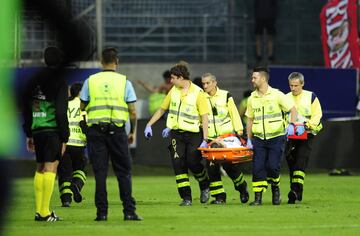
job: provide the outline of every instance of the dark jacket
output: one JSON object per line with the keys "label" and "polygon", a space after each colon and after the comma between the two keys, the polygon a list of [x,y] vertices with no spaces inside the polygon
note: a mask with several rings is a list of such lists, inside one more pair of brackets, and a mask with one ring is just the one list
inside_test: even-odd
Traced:
{"label": "dark jacket", "polygon": [[68,100],[68,89],[66,83],[64,79],[64,75],[61,71],[56,69],[48,68],[44,69],[31,79],[27,85],[23,94],[23,117],[24,121],[23,128],[25,133],[27,137],[32,137],[34,132],[40,132],[45,129],[50,130],[45,127],[39,127],[33,130],[32,129],[33,117],[33,113],[32,109],[34,101],[37,100],[40,94],[44,100],[53,104],[55,108],[55,114],[56,126],[53,130],[59,134],[60,140],[64,143],[68,142],[69,132],[69,125],[67,116]]}

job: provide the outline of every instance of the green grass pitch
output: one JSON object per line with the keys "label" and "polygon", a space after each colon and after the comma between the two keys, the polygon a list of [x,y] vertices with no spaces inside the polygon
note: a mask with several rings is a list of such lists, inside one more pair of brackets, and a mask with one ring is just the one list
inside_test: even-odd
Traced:
{"label": "green grass pitch", "polygon": [[[84,200],[81,204],[72,203],[70,208],[60,208],[58,189],[55,185],[52,201],[53,210],[64,220],[60,222],[34,222],[33,178],[16,179],[8,216],[3,229],[4,235],[15,236],[33,235],[62,236],[73,235],[80,236],[84,235],[117,236],[142,235],[146,236],[179,235],[185,236],[194,235],[321,235],[360,235],[360,176],[331,177],[326,174],[310,174],[306,175],[304,198],[301,204],[287,205],[287,193],[289,189],[287,175],[283,174],[281,186],[282,204],[278,206],[271,206],[271,189],[265,193],[263,199],[263,206],[254,207],[240,203],[238,193],[234,191],[231,180],[227,177],[223,177],[225,188],[228,194],[227,205],[220,205],[200,204],[198,186],[195,180],[191,179],[193,195],[193,207],[181,207],[177,205],[180,201],[176,188],[174,176],[133,176],[133,192],[137,202],[137,213],[145,218],[143,222],[123,222],[122,207],[119,198],[116,180],[113,176],[108,178],[108,189],[109,211],[107,222],[94,222],[96,211],[94,204],[94,178],[90,176],[83,190]],[[250,189],[250,201],[253,201],[253,194]],[[246,179],[250,184],[251,176],[247,175]]]}

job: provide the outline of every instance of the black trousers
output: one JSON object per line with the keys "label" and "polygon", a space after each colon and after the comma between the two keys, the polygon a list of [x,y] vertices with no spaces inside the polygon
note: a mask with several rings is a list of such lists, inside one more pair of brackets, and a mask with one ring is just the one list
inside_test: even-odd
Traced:
{"label": "black trousers", "polygon": [[288,140],[286,144],[285,153],[288,166],[289,167],[290,183],[291,190],[295,191],[300,197],[302,196],[303,188],[305,173],[308,163],[312,148],[314,136],[315,135],[309,134],[307,140]]}
{"label": "black trousers", "polygon": [[[185,184],[189,182],[188,173],[188,169],[193,173],[195,178],[199,181],[200,190],[203,190],[209,188],[209,179],[204,165],[202,162],[201,152],[197,149],[200,145],[202,141],[202,133],[182,132],[176,130],[172,130],[170,134],[171,142],[169,146],[170,154],[172,162],[173,169],[176,176],[177,185],[179,194],[182,199],[192,199],[190,184]],[[177,178],[182,176],[186,176],[183,178]]]}
{"label": "black trousers", "polygon": [[95,177],[96,184],[95,195],[95,203],[97,210],[97,216],[106,216],[108,212],[108,206],[106,182],[109,163],[110,158],[111,160],[114,172],[117,178],[120,195],[120,198],[123,204],[123,214],[135,214],[135,200],[132,196],[131,163],[131,159],[129,151],[127,135],[124,128],[119,128],[115,130],[113,134],[107,132],[102,132],[98,126],[91,126],[88,131],[87,140],[90,161],[91,161]]}
{"label": "black trousers", "polygon": [[[234,184],[235,191],[236,190],[240,192],[241,191],[245,191],[246,189],[246,182],[243,178],[243,174],[241,170],[240,163],[234,163],[236,164],[228,163],[222,163],[223,168],[228,176],[230,177]],[[207,167],[210,183],[210,193],[215,192],[220,189],[223,189],[223,184],[217,184],[214,186],[212,186],[212,183],[217,183],[222,182],[220,170],[220,164],[215,163],[213,162],[207,161]],[[216,194],[210,194],[217,199],[221,199],[225,200],[226,198],[226,194],[227,193],[219,191],[221,192]]]}
{"label": "black trousers", "polygon": [[63,156],[60,160],[58,168],[58,182],[60,194],[61,201],[71,201],[71,195],[70,184],[75,184],[79,188],[80,192],[85,183],[86,177],[85,168],[87,161],[85,154],[85,147],[77,146],[73,146],[67,145],[66,150]]}

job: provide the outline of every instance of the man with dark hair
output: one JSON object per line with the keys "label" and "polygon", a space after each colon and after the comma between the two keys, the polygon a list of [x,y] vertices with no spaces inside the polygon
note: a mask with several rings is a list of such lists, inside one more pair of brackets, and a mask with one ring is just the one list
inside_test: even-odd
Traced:
{"label": "man with dark hair", "polygon": [[192,83],[190,79],[190,74],[186,65],[181,63],[171,68],[170,73],[174,86],[168,94],[162,104],[160,109],[158,109],[147,124],[144,133],[147,138],[152,137],[152,130],[151,126],[161,118],[167,110],[169,111],[166,124],[167,128],[163,130],[162,135],[165,138],[170,136],[172,142],[169,146],[173,168],[175,173],[176,181],[179,194],[182,199],[180,206],[192,206],[192,197],[188,172],[189,168],[199,182],[201,192],[200,199],[200,203],[206,203],[209,199],[209,179],[205,168],[201,162],[201,153],[196,149],[199,147],[206,147],[208,138],[208,107],[206,103],[206,99],[202,89]]}
{"label": "man with dark hair", "polygon": [[50,211],[49,207],[59,161],[65,150],[66,144],[68,142],[69,132],[67,114],[67,86],[59,70],[62,60],[62,53],[58,48],[50,47],[45,50],[44,57],[48,67],[30,81],[26,88],[24,96],[23,107],[24,123],[23,127],[27,137],[26,142],[28,151],[36,153],[37,168],[34,179],[36,210],[35,221],[57,221],[61,219]]}
{"label": "man with dark hair", "polygon": [[58,170],[58,182],[61,202],[63,207],[69,207],[73,197],[75,202],[81,202],[82,200],[81,190],[86,182],[86,174],[84,170],[86,165],[85,149],[86,145],[86,141],[85,130],[82,129],[81,122],[86,122],[86,112],[80,112],[80,92],[82,87],[82,83],[74,83],[70,88],[70,97],[68,103],[68,112],[67,112],[69,123],[70,135],[65,152],[59,163]]}
{"label": "man with dark hair", "polygon": [[[111,159],[114,172],[117,177],[121,200],[123,204],[123,208],[124,220],[138,221],[143,219],[135,213],[135,200],[132,196],[131,165],[131,159],[129,151],[128,144],[134,141],[136,121],[136,116],[135,103],[137,98],[131,82],[123,75],[115,72],[119,62],[116,48],[107,48],[103,50],[101,60],[103,71],[90,76],[85,82],[82,89],[80,97],[81,101],[81,109],[87,111],[89,128],[87,135],[87,140],[89,148],[89,157],[92,163],[96,183],[95,196],[95,203],[97,210],[97,215],[94,221],[106,221],[108,213],[108,204],[106,186],[106,181],[108,169],[109,159]],[[125,124],[130,118],[130,132],[127,136],[125,129]]]}
{"label": "man with dark hair", "polygon": [[[271,87],[268,83],[269,79],[269,73],[267,69],[262,67],[253,68],[252,81],[255,90],[248,99],[248,106],[245,114],[248,118],[247,129],[247,137],[248,135],[247,147],[254,149],[253,164],[253,190],[255,193],[255,199],[250,205],[254,206],[262,204],[262,193],[266,191],[269,183],[271,184],[272,192],[272,205],[279,205],[281,201],[279,185],[280,185],[280,163],[284,148],[285,142],[285,134],[289,134],[294,131],[294,127],[291,123],[294,123],[297,113],[293,101],[289,99],[280,91]],[[291,112],[292,120],[285,132],[283,112]]]}

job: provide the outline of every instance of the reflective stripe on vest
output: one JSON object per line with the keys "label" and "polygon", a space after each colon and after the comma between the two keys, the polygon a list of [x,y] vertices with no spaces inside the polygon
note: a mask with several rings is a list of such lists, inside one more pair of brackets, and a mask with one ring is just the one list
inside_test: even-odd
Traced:
{"label": "reflective stripe on vest", "polygon": [[253,135],[262,139],[267,139],[274,138],[278,136],[284,135],[285,125],[282,111],[277,100],[277,96],[273,93],[268,94],[263,97],[257,97],[252,94],[252,103],[251,105],[254,112],[254,119],[252,129]]}
{"label": "reflective stripe on vest", "polygon": [[122,127],[129,118],[128,106],[125,100],[126,76],[119,74],[120,73],[105,71],[107,72],[100,72],[94,75],[90,76],[88,81],[89,85],[89,91],[90,101],[87,107],[88,117],[88,125],[98,124],[100,122],[115,123],[117,127]]}
{"label": "reflective stripe on vest", "polygon": [[82,114],[83,114],[80,109],[80,99],[76,96],[74,99],[68,102],[68,109],[67,114],[69,122],[69,126],[70,134],[69,139],[67,143],[67,145],[74,146],[85,146],[86,144],[86,136],[82,131],[79,125],[79,122],[83,119]]}
{"label": "reflective stripe on vest", "polygon": [[168,128],[175,130],[180,130],[192,132],[196,133],[200,131],[200,117],[198,113],[197,106],[196,107],[197,98],[201,90],[200,88],[191,84],[191,91],[189,90],[188,94],[181,101],[181,90],[174,86],[171,91],[171,99],[169,109],[169,113],[167,118],[167,122],[166,124]]}
{"label": "reflective stripe on vest", "polygon": [[[208,104],[210,113],[209,113],[208,117],[209,123],[208,136],[211,138],[215,138],[219,136],[225,134],[232,133],[234,132],[234,128],[232,123],[227,105],[227,99],[228,91],[218,89],[216,93],[213,97],[207,96]],[[213,114],[213,110],[215,110],[216,108],[217,114]]]}
{"label": "reflective stripe on vest", "polygon": [[[295,100],[294,97],[290,91],[286,96],[294,100],[295,106],[299,115],[300,115],[308,120],[311,118],[312,114],[312,93],[311,91],[303,90],[301,96],[299,100]],[[311,130],[311,133],[316,134],[322,129],[322,126],[321,121],[318,126],[314,129]]]}

